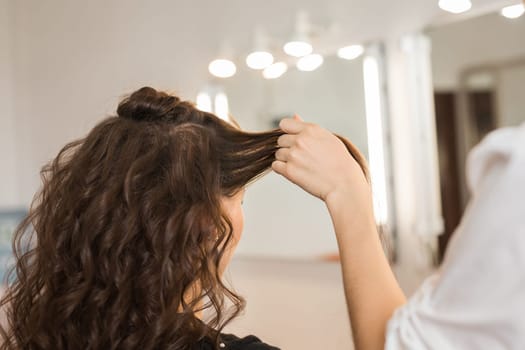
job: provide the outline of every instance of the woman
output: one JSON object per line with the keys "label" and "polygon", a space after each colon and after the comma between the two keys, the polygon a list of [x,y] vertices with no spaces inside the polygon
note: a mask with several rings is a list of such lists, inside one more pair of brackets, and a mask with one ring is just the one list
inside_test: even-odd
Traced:
{"label": "woman", "polygon": [[486,138],[470,155],[467,167],[468,183],[474,196],[448,249],[441,270],[428,280],[407,304],[382,251],[373,217],[369,187],[358,168],[357,164],[348,154],[339,140],[325,130],[296,118],[282,120],[281,127],[287,134],[278,139],[279,147],[272,168],[307,191],[325,201],[334,225],[340,252],[347,303],[356,349],[374,350],[427,349],[443,350],[448,349],[523,349],[525,345],[525,207],[523,203],[525,196],[525,124],[515,128],[500,129]]}
{"label": "woman", "polygon": [[[197,110],[191,103],[181,101],[177,97],[146,87],[135,92],[121,102],[115,116],[102,121],[84,139],[67,144],[42,172],[43,188],[35,199],[29,214],[15,233],[16,270],[10,275],[13,280],[0,304],[7,309],[8,327],[2,328],[3,342],[0,349],[248,349],[256,350],[276,349],[251,336],[242,339],[221,333],[224,326],[242,311],[244,300],[223,284],[221,277],[241,236],[243,221],[241,205],[245,186],[269,170],[275,156],[280,129],[257,134],[244,132],[211,114]],[[351,144],[342,139],[347,154],[353,154],[366,174],[363,158]],[[199,320],[204,310],[212,315],[208,323]],[[226,309],[226,300],[233,306]]]}

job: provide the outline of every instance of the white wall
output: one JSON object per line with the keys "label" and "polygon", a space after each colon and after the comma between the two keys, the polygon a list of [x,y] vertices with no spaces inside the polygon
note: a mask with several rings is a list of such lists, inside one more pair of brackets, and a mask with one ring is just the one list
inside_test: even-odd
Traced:
{"label": "white wall", "polygon": [[525,46],[524,42],[525,30],[525,16],[512,20],[507,19],[497,14],[490,14],[438,27],[427,32],[432,41],[432,64],[435,90],[455,90],[458,86],[461,72],[466,69],[521,57],[525,57]]}
{"label": "white wall", "polygon": [[496,105],[498,109],[499,121],[500,126],[517,126],[525,121],[525,100],[523,97],[523,93],[525,89],[525,56],[522,64],[505,67],[499,70],[498,75],[496,88],[497,98]]}
{"label": "white wall", "polygon": [[19,203],[19,198],[17,178],[16,146],[15,145],[16,135],[14,105],[13,80],[13,43],[12,39],[13,35],[10,14],[9,0],[0,0],[0,160],[1,164],[0,177],[0,208],[16,207]]}
{"label": "white wall", "polygon": [[[169,11],[158,11],[156,7],[138,4],[125,6],[123,2],[83,2],[51,1],[46,3],[35,1],[17,1],[14,16],[15,65],[17,126],[22,136],[16,141],[20,163],[21,195],[24,203],[28,203],[39,184],[38,172],[42,165],[56,155],[58,151],[66,142],[84,135],[95,123],[114,111],[120,95],[130,92],[138,87],[149,84],[158,87],[183,92],[189,98],[206,75],[206,71],[199,67],[206,67],[208,57],[199,54],[210,44],[198,40],[185,46],[185,33],[180,30],[179,21],[183,21],[185,14],[177,11],[173,2]],[[198,28],[198,23],[190,24],[183,30],[193,31]],[[192,59],[198,69],[186,68]]]}

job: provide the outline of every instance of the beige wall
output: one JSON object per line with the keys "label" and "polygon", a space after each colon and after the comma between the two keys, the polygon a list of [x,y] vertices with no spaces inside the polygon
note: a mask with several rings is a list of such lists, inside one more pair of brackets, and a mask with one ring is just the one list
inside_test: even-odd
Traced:
{"label": "beige wall", "polygon": [[506,67],[502,67],[499,71],[496,88],[498,113],[499,117],[500,126],[516,126],[525,121],[525,99],[522,97],[525,89],[525,54],[521,64],[514,65],[510,65]]}
{"label": "beige wall", "polygon": [[496,13],[440,26],[428,32],[432,42],[432,65],[434,86],[436,90],[452,90],[457,89],[461,73],[466,69],[521,57],[525,57],[525,46],[523,42],[525,34],[525,16],[512,20],[507,19]]}
{"label": "beige wall", "polygon": [[0,207],[16,207],[19,203],[19,198],[17,177],[16,146],[16,127],[15,122],[13,72],[14,65],[13,58],[13,44],[12,19],[9,15],[11,10],[9,6],[8,0],[0,0],[0,160],[1,164],[0,169]]}

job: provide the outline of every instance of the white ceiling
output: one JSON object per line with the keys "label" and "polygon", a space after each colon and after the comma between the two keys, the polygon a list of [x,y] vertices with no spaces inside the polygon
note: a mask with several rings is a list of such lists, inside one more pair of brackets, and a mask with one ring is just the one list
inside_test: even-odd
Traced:
{"label": "white ceiling", "polygon": [[[166,16],[174,15],[177,20],[182,20],[190,28],[206,29],[208,34],[218,45],[223,39],[232,42],[237,49],[244,46],[247,51],[252,42],[253,29],[258,25],[264,27],[272,36],[284,39],[288,37],[293,29],[296,13],[300,10],[306,11],[314,23],[325,25],[336,22],[341,28],[342,35],[350,41],[357,42],[382,39],[388,36],[397,36],[403,33],[419,30],[430,25],[452,21],[494,10],[506,5],[519,2],[519,0],[472,0],[474,6],[467,14],[453,15],[445,12],[438,8],[438,0],[288,0],[194,0],[192,1],[180,1],[175,11],[184,16],[180,17],[169,7]],[[159,10],[159,6],[149,6],[150,11]]]}
{"label": "white ceiling", "polygon": [[[121,0],[111,1],[69,2],[58,0],[47,2],[10,0],[15,1],[17,10],[26,14],[32,13],[38,15],[40,7],[57,7],[57,16],[75,7],[79,15],[96,7],[107,13],[104,17],[114,16],[118,20],[119,13],[126,12],[132,7],[141,10],[137,14],[146,17],[156,17],[160,21],[167,21],[190,34],[195,34],[195,41],[206,34],[206,42],[214,42],[218,48],[225,39],[238,50],[248,50],[252,42],[253,30],[257,25],[261,26],[273,37],[286,39],[293,29],[296,13],[300,10],[307,11],[314,23],[324,25],[336,23],[340,26],[342,35],[351,42],[359,42],[379,39],[421,29],[435,23],[441,23],[474,15],[520,1],[518,0],[473,0],[473,9],[467,15],[450,15],[437,7],[438,0],[270,0],[194,0],[190,1],[172,0],[155,0],[146,2],[138,0],[125,1]],[[122,12],[124,6],[128,8]]]}

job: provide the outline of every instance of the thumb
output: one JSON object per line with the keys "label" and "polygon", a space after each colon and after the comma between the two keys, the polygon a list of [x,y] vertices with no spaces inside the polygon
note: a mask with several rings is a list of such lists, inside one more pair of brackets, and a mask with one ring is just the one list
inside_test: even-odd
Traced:
{"label": "thumb", "polygon": [[304,121],[298,114],[294,114],[293,119],[299,121],[304,122]]}

